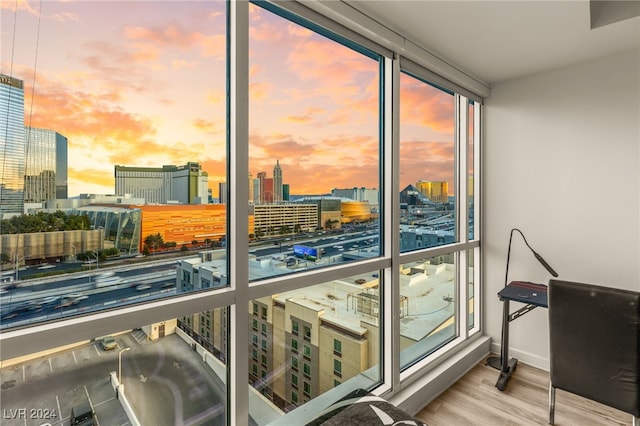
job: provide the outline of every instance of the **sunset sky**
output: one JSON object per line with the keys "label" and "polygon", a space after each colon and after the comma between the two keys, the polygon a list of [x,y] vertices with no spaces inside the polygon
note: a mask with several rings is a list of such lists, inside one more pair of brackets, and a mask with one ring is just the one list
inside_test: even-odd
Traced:
{"label": "sunset sky", "polygon": [[[217,184],[225,180],[225,6],[223,1],[176,2],[160,1],[69,1],[17,2],[2,0],[1,20],[2,40],[1,50],[2,72],[25,81],[25,125],[55,130],[69,139],[69,194],[114,192],[114,165],[156,167],[198,161],[209,174],[209,185],[217,197]],[[332,188],[368,187],[379,188],[379,62],[253,5],[250,9],[250,111],[250,171],[254,177],[262,170],[271,178],[276,159],[282,164],[284,183],[290,184],[292,194],[327,194]],[[447,180],[453,190],[453,97],[404,74],[401,79],[401,188],[418,180]]]}

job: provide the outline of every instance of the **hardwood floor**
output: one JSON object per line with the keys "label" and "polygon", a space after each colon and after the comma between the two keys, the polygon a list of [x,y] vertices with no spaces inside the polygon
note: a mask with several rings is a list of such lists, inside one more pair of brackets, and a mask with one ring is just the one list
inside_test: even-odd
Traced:
{"label": "hardwood floor", "polygon": [[[495,387],[498,371],[487,365],[483,361],[415,416],[431,426],[456,426],[461,425],[496,426],[544,425],[548,424],[548,372],[520,363],[502,392]],[[628,414],[560,390],[556,390],[555,426],[587,426],[632,425],[632,416]]]}

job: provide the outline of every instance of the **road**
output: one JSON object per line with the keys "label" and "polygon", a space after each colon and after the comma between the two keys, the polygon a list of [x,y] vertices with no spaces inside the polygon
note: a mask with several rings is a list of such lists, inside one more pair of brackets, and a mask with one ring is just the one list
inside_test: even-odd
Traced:
{"label": "road", "polygon": [[[115,305],[120,306],[175,294],[176,280],[175,276],[176,258],[149,264],[144,263],[132,266],[99,269],[92,271],[25,281],[15,281],[9,285],[4,286],[0,295],[0,329],[7,329],[109,308]],[[251,248],[249,253],[257,258],[271,257],[283,260],[294,258],[293,245],[300,245],[313,247],[321,251],[320,258],[325,258],[328,262],[312,262],[304,267],[322,267],[334,263],[357,259],[359,254],[365,250],[373,251],[374,256],[379,252],[378,228],[374,229],[364,229],[347,234],[322,232],[303,236],[279,238]],[[114,275],[104,280],[114,280],[115,285],[95,288],[100,281],[99,275],[105,273]],[[351,259],[344,258],[344,253],[351,253]],[[283,269],[273,273],[294,272]],[[16,284],[20,287],[12,288]]]}
{"label": "road", "polygon": [[[120,278],[120,283],[109,287],[95,288],[99,279],[96,274],[76,274],[72,277],[56,276],[56,280],[42,280],[36,283],[19,282],[20,287],[5,290],[0,299],[2,315],[0,325],[1,329],[53,319],[107,308],[114,304],[124,304],[161,297],[175,293],[175,260],[159,264],[139,267],[135,269],[119,270],[113,276]],[[144,289],[138,286],[142,284],[150,286]],[[63,296],[73,296],[66,299]]]}

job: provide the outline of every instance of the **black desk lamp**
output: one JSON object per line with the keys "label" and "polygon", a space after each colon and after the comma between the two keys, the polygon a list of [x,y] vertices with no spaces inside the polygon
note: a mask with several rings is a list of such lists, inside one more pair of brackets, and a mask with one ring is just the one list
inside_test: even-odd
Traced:
{"label": "black desk lamp", "polygon": [[[514,231],[517,231],[522,237],[526,245],[535,257],[550,274],[554,277],[558,277],[557,272],[546,262],[542,256],[535,251],[529,244],[526,239],[523,233],[518,228],[513,228],[510,233],[507,258],[505,277],[504,287],[506,287],[508,283],[508,275],[509,269],[510,255],[512,240]],[[501,369],[504,361],[501,354],[499,357],[495,356],[489,357],[487,360],[487,364],[497,369]],[[503,326],[502,342],[503,346],[505,343],[504,328]]]}
{"label": "black desk lamp", "polygon": [[507,258],[505,278],[504,286],[506,287],[508,280],[508,276],[510,256],[511,247],[512,239],[514,231],[517,231],[522,237],[527,247],[529,248],[536,258],[554,278],[559,276],[552,267],[529,245],[523,233],[517,228],[513,228],[510,233],[510,237],[509,241]]}

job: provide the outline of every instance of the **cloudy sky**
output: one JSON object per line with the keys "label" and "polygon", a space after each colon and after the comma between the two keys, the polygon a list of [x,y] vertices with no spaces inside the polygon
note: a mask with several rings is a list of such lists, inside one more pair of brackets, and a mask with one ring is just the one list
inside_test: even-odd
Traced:
{"label": "cloudy sky", "polygon": [[[55,130],[69,139],[69,193],[114,193],[114,165],[156,167],[198,161],[209,174],[209,185],[217,197],[217,184],[225,180],[225,7],[222,1],[50,1],[36,2],[1,0],[1,72],[25,81],[25,125]],[[379,63],[375,60],[255,6],[250,6],[250,112],[250,171],[254,177],[262,170],[270,177],[277,159],[281,164],[285,184],[290,184],[292,194],[320,194],[335,188],[362,187],[379,188]],[[404,74],[401,79],[401,188],[418,180],[447,180],[453,188],[453,97]]]}

